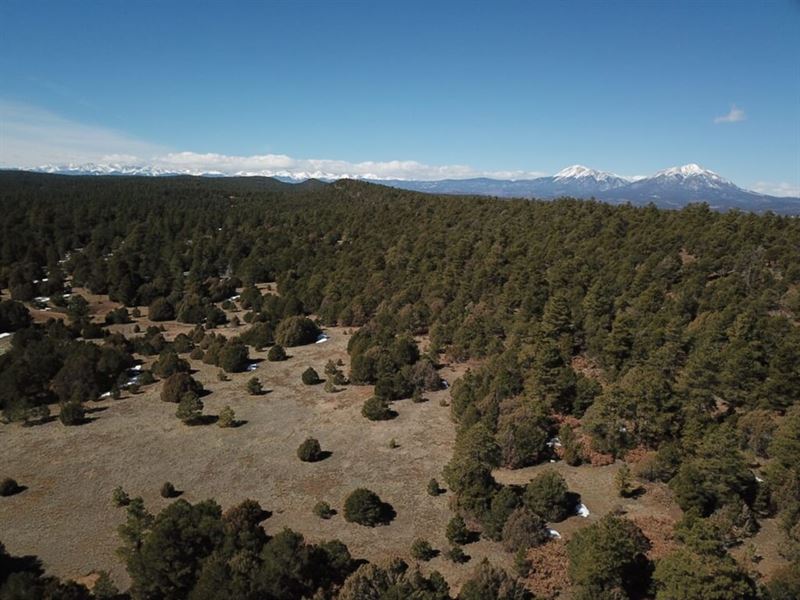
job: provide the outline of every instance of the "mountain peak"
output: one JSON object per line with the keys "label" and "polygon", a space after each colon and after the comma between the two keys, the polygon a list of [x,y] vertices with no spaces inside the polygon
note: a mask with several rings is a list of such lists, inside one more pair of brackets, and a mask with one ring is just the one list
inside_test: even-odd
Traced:
{"label": "mountain peak", "polygon": [[705,169],[694,163],[690,163],[685,165],[662,170],[655,173],[654,177],[663,176],[679,176],[683,177],[696,176],[708,176],[721,179],[720,176],[712,171]]}
{"label": "mountain peak", "polygon": [[577,178],[593,176],[599,174],[599,172],[593,169],[580,165],[573,165],[561,170],[555,174],[554,178]]}
{"label": "mountain peak", "polygon": [[620,179],[617,175],[611,173],[600,171],[581,165],[576,164],[561,170],[552,177],[556,180],[573,179],[581,179],[590,178],[599,181],[615,180]]}

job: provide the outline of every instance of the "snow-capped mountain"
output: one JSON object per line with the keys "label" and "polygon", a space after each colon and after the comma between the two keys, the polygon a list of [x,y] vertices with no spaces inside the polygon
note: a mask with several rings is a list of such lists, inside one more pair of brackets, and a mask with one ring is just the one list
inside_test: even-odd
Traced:
{"label": "snow-capped mountain", "polygon": [[757,206],[769,201],[771,197],[744,190],[712,171],[704,169],[694,163],[658,171],[652,176],[632,182],[614,194],[615,199],[630,201],[634,203],[651,202],[664,206],[681,206],[691,202],[704,201],[715,207],[728,208]]}
{"label": "snow-capped mountain", "polygon": [[[413,180],[366,180],[378,184],[427,193],[550,199],[560,197],[593,198],[611,203],[653,204],[668,208],[677,208],[693,202],[706,202],[713,208],[723,210],[735,208],[756,211],[771,210],[784,213],[800,214],[800,198],[786,198],[763,195],[743,189],[714,172],[692,163],[659,171],[648,177],[632,179],[578,165],[568,167],[551,176],[520,180],[507,180],[487,178],[449,179],[431,181]],[[77,175],[120,175],[153,176],[189,175],[215,177],[227,176],[221,172],[198,172],[190,170],[170,170],[156,167],[89,163],[91,164],[58,166],[46,165],[34,170],[47,173]],[[340,177],[323,173],[286,172],[238,172],[234,176],[264,176],[295,183],[308,179],[331,181]]]}
{"label": "snow-capped mountain", "polygon": [[629,184],[628,180],[612,173],[599,171],[580,165],[573,165],[562,170],[557,173],[551,178],[553,183],[557,185],[565,185],[586,187],[593,186],[597,189],[614,189]]}
{"label": "snow-capped mountain", "polygon": [[677,208],[693,202],[707,202],[711,207],[722,210],[734,208],[758,211],[771,210],[800,215],[800,198],[782,198],[762,195],[741,188],[712,171],[703,168],[695,163],[658,171],[651,176],[637,179],[628,179],[609,173],[598,171],[579,165],[568,167],[555,175],[528,180],[508,181],[485,179],[452,180],[431,182],[409,181],[381,182],[395,187],[435,193],[490,195],[504,197],[519,197],[548,199],[560,197],[593,198],[611,203],[653,204],[668,208]]}

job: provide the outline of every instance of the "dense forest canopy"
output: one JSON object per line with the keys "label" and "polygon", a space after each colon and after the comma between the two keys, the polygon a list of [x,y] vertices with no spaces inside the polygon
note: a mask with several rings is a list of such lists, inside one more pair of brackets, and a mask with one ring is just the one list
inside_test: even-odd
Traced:
{"label": "dense forest canopy", "polygon": [[[580,594],[638,594],[649,585],[664,598],[684,584],[685,568],[712,537],[726,543],[745,536],[752,518],[780,515],[788,560],[800,559],[799,421],[800,365],[800,219],[769,214],[718,213],[701,204],[673,211],[565,199],[549,202],[426,195],[352,181],[294,186],[263,179],[145,178],[75,178],[7,172],[0,174],[0,286],[21,302],[62,295],[66,283],[185,322],[212,325],[220,317],[212,304],[233,296],[238,286],[250,321],[261,325],[243,344],[266,346],[277,329],[284,345],[319,332],[303,315],[312,315],[320,324],[362,327],[351,341],[351,381],[372,384],[381,403],[407,397],[431,381],[431,365],[441,360],[475,360],[477,366],[454,386],[452,411],[459,428],[454,456],[443,472],[461,514],[479,523],[485,536],[503,540],[508,519],[536,535],[545,512],[568,507],[567,492],[558,481],[533,482],[523,491],[495,483],[492,468],[534,465],[553,456],[548,440],[559,433],[569,464],[580,463],[589,451],[620,458],[636,447],[653,455],[636,476],[668,482],[685,514],[682,552],[660,562],[650,583],[625,579],[645,548],[623,522],[609,521],[571,546],[576,562],[593,553],[580,544],[615,546],[619,535],[630,541],[631,555],[599,575],[575,565],[573,583]],[[5,409],[27,393],[32,405],[97,394],[130,366],[129,342],[110,339],[99,349],[52,323],[44,331],[32,327],[17,303],[0,306],[0,326],[18,331],[13,350],[0,359],[0,401]],[[705,566],[713,576],[731,575],[742,598],[756,593],[723,551]],[[83,395],[57,376],[69,361],[89,363],[93,387]],[[54,359],[39,385],[22,385],[25,367],[43,347]],[[252,284],[275,280],[281,299],[262,298]],[[430,349],[421,357],[411,336],[429,335]],[[762,482],[755,479],[748,456],[763,458]],[[224,349],[221,341],[215,352],[247,357],[242,347]],[[82,307],[69,303],[76,323]],[[509,548],[534,542],[508,539]]]}

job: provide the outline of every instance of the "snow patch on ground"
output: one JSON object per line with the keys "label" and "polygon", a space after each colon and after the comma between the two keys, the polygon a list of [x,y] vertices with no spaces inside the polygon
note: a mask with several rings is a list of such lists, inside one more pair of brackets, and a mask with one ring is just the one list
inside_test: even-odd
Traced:
{"label": "snow patch on ground", "polygon": [[317,343],[317,344],[326,342],[329,340],[329,336],[323,333],[321,333],[317,338],[315,343]]}
{"label": "snow patch on ground", "polygon": [[561,539],[561,537],[562,537],[560,533],[554,529],[548,529],[548,535],[552,538],[557,539]]}
{"label": "snow patch on ground", "polygon": [[589,516],[590,514],[589,510],[588,509],[583,503],[579,504],[576,510],[576,514],[581,517],[585,518]]}
{"label": "snow patch on ground", "polygon": [[252,372],[256,370],[258,366],[256,363],[251,363],[246,367],[246,371],[248,372]]}

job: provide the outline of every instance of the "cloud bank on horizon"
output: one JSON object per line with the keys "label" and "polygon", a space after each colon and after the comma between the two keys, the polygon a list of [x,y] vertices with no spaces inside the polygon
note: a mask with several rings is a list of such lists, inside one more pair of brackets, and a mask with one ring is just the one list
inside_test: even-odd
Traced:
{"label": "cloud bank on horizon", "polygon": [[332,159],[296,158],[281,154],[270,154],[245,156],[177,151],[143,141],[113,130],[68,120],[46,110],[10,102],[0,101],[0,167],[34,169],[47,165],[61,166],[94,164],[147,167],[168,172],[179,172],[188,174],[253,175],[301,178],[340,178],[432,180],[489,177],[501,179],[524,179],[542,176],[542,171],[481,171],[466,165],[431,165],[411,160],[373,161],[354,162]]}
{"label": "cloud bank on horizon", "polygon": [[[180,151],[150,143],[109,128],[77,122],[33,106],[0,100],[0,168],[40,169],[48,167],[80,167],[86,165],[104,165],[115,168],[147,168],[154,171],[200,175],[273,176],[299,179],[314,178],[325,179],[352,178],[382,180],[413,180],[428,181],[482,177],[506,180],[533,179],[547,174],[541,171],[485,171],[466,165],[432,165],[412,160],[370,161],[354,162],[332,159],[297,158],[282,154],[234,155]],[[755,192],[777,196],[800,196],[800,186],[794,183],[761,181],[750,186]],[[745,119],[744,112],[733,105],[729,114],[714,120],[718,122],[732,122]],[[639,177],[625,177],[633,181]]]}

